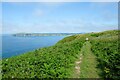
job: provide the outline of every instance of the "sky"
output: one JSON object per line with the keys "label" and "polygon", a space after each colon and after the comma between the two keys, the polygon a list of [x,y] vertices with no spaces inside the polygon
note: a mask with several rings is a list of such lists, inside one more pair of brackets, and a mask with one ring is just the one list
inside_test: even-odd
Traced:
{"label": "sky", "polygon": [[22,32],[29,33],[72,33],[91,32],[96,32],[108,30],[118,29],[118,3],[116,2],[3,2],[2,5],[2,30],[3,34],[24,33]]}

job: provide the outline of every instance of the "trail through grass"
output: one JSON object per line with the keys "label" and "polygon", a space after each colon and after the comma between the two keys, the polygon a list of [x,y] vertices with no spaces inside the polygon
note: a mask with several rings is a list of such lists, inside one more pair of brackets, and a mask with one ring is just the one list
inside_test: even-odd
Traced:
{"label": "trail through grass", "polygon": [[[79,63],[75,65],[77,66],[75,66],[76,68],[75,67],[76,71],[76,75],[75,77],[78,78],[99,78],[99,72],[100,72],[98,68],[97,70],[97,65],[98,63],[96,59],[96,56],[92,53],[91,48],[91,44],[88,40],[87,43],[86,41],[81,49],[80,56],[80,57],[76,63]],[[77,70],[81,70],[79,71],[77,71]],[[79,68],[78,66],[79,64]]]}
{"label": "trail through grass", "polygon": [[81,78],[79,77],[80,73],[80,65],[82,61],[82,54],[80,54],[79,58],[75,63],[75,71],[73,75],[74,78]]}

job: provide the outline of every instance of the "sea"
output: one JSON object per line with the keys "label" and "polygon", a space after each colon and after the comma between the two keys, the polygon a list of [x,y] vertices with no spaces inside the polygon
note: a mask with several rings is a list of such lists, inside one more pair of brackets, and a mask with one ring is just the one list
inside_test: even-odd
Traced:
{"label": "sea", "polygon": [[64,38],[66,36],[31,36],[27,37],[26,35],[26,37],[14,36],[10,34],[6,34],[2,35],[2,47],[0,47],[0,50],[3,50],[1,51],[2,53],[2,59],[4,58],[8,58],[13,56],[17,56],[24,53],[35,50],[35,49],[44,48],[42,47],[47,47],[51,46],[55,44],[60,40]]}

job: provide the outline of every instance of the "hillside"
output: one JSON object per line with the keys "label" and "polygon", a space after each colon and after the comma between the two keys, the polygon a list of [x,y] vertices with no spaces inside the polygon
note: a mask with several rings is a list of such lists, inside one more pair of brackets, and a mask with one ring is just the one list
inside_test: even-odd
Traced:
{"label": "hillside", "polygon": [[[56,44],[52,46],[38,49],[31,52],[26,53],[19,56],[8,58],[2,60],[2,77],[5,78],[99,78],[112,78],[114,79],[119,78],[120,74],[120,55],[118,52],[118,50],[120,50],[118,46],[118,35],[120,31],[116,30],[110,30],[112,31],[107,31],[96,33],[79,34],[72,36],[67,37],[62,40],[61,40]],[[75,70],[76,64],[74,63],[78,60],[79,61],[80,56],[82,53],[82,63],[81,63],[77,66],[80,66],[80,70],[79,74],[74,74],[76,73]],[[95,75],[91,75],[91,71],[93,74],[97,74]],[[86,41],[86,39],[87,38],[90,40]]]}

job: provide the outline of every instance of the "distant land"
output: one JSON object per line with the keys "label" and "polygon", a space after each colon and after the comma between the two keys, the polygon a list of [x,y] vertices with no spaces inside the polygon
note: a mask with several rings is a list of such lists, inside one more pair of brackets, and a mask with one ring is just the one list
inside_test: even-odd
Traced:
{"label": "distant land", "polygon": [[64,36],[71,35],[82,34],[84,33],[15,33],[17,34],[13,34],[13,36],[19,36],[23,37],[30,36]]}

